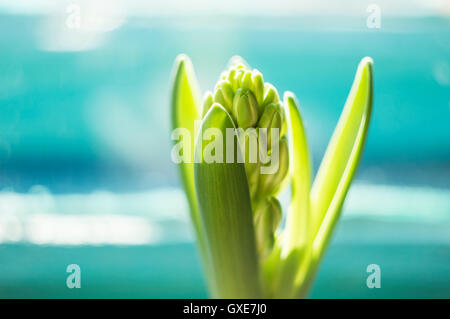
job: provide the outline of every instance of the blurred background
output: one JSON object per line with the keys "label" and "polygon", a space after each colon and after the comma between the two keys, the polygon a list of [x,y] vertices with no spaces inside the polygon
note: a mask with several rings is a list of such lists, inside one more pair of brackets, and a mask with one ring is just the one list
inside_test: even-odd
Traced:
{"label": "blurred background", "polygon": [[[240,54],[281,92],[291,89],[299,98],[316,171],[344,104],[360,59],[370,55],[374,60],[374,109],[363,159],[345,204],[342,216],[311,292],[312,298],[450,298],[450,1],[444,1],[301,1],[285,0],[219,1],[199,0],[135,1],[46,1],[0,0],[0,298],[92,298],[96,297],[201,298],[207,294],[176,166],[170,160],[169,100],[171,71],[176,56],[183,52],[191,56],[202,91],[211,89],[232,55]],[[66,288],[66,266],[77,263],[81,268],[81,289]],[[368,289],[366,266],[377,263],[381,269],[381,289]]]}

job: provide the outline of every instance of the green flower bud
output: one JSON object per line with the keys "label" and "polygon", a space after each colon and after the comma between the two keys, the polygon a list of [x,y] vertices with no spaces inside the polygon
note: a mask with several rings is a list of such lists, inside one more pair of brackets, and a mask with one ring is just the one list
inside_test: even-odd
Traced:
{"label": "green flower bud", "polygon": [[287,123],[285,110],[283,106],[280,107],[280,112],[282,120],[282,124],[280,132],[280,137],[282,137],[286,134],[287,128]]}
{"label": "green flower bud", "polygon": [[230,69],[230,71],[228,73],[227,79],[230,83],[231,84],[234,91],[236,91],[238,87],[238,84],[236,82],[236,69]]}
{"label": "green flower bud", "polygon": [[240,135],[240,145],[242,149],[242,153],[244,154],[244,160],[246,172],[247,177],[250,190],[251,197],[254,198],[256,194],[258,187],[260,169],[260,165],[258,150],[258,135],[256,129],[250,131]]}
{"label": "green flower bud", "polygon": [[[252,73],[252,90],[256,98],[259,105],[262,106],[263,102],[264,94],[264,82],[262,74],[257,70],[255,68]],[[262,112],[262,107],[261,110]]]}
{"label": "green flower bud", "polygon": [[254,218],[255,231],[257,247],[259,254],[260,258],[263,259],[268,256],[273,246],[274,242],[274,234],[280,223],[282,215],[282,211],[281,206],[278,200],[274,197],[270,197],[270,198],[264,201],[257,211]]}
{"label": "green flower bud", "polygon": [[214,101],[219,104],[221,105],[229,111],[222,93],[222,90],[220,89],[216,89],[214,93]]}
{"label": "green flower bud", "polygon": [[241,79],[240,87],[243,89],[248,90],[250,90],[252,87],[252,78],[251,80],[252,72],[250,71],[246,71],[243,75]]}
{"label": "green flower bud", "polygon": [[259,183],[260,173],[259,175],[260,163],[258,162],[254,163],[246,163],[245,168],[246,166],[246,172],[249,185],[250,195],[250,196],[252,200],[256,198],[259,187]]}
{"label": "green flower bud", "polygon": [[[281,139],[286,129],[286,120],[283,108],[280,103],[278,92],[270,83],[265,83],[262,74],[256,69],[251,69],[240,57],[232,58],[229,69],[221,74],[220,79],[215,88],[214,94],[208,93],[203,98],[203,112],[204,116],[214,102],[220,104],[229,112],[237,128],[245,130],[244,135],[240,131],[239,140],[244,160],[246,174],[254,213],[262,211],[273,211],[281,213],[278,202],[275,198],[271,199],[272,195],[281,189],[281,184],[287,175],[289,162],[286,139]],[[267,223],[276,213],[263,217],[266,213],[262,213],[259,220],[260,230],[259,250],[263,256],[272,249],[273,241],[273,229]],[[271,155],[272,140],[271,129],[278,129],[281,141],[277,150],[279,155],[278,159]],[[277,170],[272,174],[264,174],[273,169]],[[254,129],[255,134],[249,133],[249,129]],[[261,132],[258,128],[266,129]],[[280,222],[278,218],[276,225]],[[278,164],[278,168],[273,166]],[[262,235],[265,231],[266,235]]]}
{"label": "green flower bud", "polygon": [[270,103],[275,103],[279,102],[279,96],[277,91],[275,87],[269,83],[265,83],[264,94],[263,105],[266,105]]}
{"label": "green flower bud", "polygon": [[242,78],[245,72],[245,70],[243,69],[236,69],[233,81],[233,88],[235,91],[239,88],[240,88]]}
{"label": "green flower bud", "polygon": [[270,148],[271,144],[271,129],[278,129],[279,136],[281,136],[281,130],[283,125],[283,121],[282,106],[278,103],[271,103],[265,107],[263,112],[258,123],[258,127],[267,129],[266,134],[267,132],[267,147]]}
{"label": "green flower bud", "polygon": [[214,98],[212,94],[212,92],[208,91],[204,94],[203,100],[202,117],[204,117],[214,102]]}
{"label": "green flower bud", "polygon": [[224,71],[225,72],[222,72],[219,78],[219,82],[220,81],[226,80],[228,76],[228,72]]}
{"label": "green flower bud", "polygon": [[236,93],[234,97],[232,113],[237,122],[238,127],[245,129],[255,126],[258,120],[258,104],[255,97],[251,91],[242,89],[241,88],[236,91]]}
{"label": "green flower bud", "polygon": [[232,110],[233,100],[234,93],[231,84],[227,81],[222,81],[217,84],[214,96],[214,100],[221,105],[230,112]]}
{"label": "green flower bud", "polygon": [[[259,181],[259,192],[263,194],[274,194],[278,192],[282,187],[284,181],[288,174],[289,166],[289,162],[288,143],[286,137],[282,137],[279,142],[279,163],[278,170],[272,174],[261,174]],[[269,163],[265,164],[267,166],[275,164],[271,162],[276,160],[272,157]]]}

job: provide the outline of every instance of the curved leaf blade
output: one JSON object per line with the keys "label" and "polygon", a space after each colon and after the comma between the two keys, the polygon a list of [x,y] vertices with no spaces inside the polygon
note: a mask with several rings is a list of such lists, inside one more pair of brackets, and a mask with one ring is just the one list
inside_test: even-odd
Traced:
{"label": "curved leaf blade", "polygon": [[185,55],[179,55],[176,59],[174,69],[173,86],[171,98],[172,112],[172,129],[185,128],[190,132],[191,139],[190,144],[190,152],[187,160],[179,164],[183,186],[187,195],[194,224],[196,231],[199,232],[199,221],[197,204],[194,183],[193,169],[194,155],[194,147],[195,139],[194,126],[195,120],[200,120],[200,108],[198,86],[190,59]]}
{"label": "curved leaf blade", "polygon": [[[209,256],[214,274],[215,297],[226,298],[258,298],[262,297],[259,276],[259,267],[257,257],[253,221],[253,217],[249,189],[244,164],[236,161],[226,163],[226,128],[235,128],[230,116],[223,107],[215,104],[210,109],[203,120],[198,137],[195,158],[199,163],[195,162],[195,184],[198,197],[201,218],[206,234]],[[222,133],[223,145],[219,146],[216,151],[222,151],[224,162],[220,163],[214,162],[208,163],[201,156],[210,143],[204,142],[200,144],[205,132],[209,128],[216,128]],[[240,149],[236,142],[235,155]]]}
{"label": "curved leaf blade", "polygon": [[[171,100],[172,112],[172,129],[185,128],[189,131],[191,139],[190,144],[190,150],[187,161],[180,163],[180,170],[184,187],[188,197],[191,210],[196,211],[196,200],[193,173],[194,151],[195,135],[194,130],[195,121],[200,119],[200,104],[198,88],[192,64],[189,58],[185,55],[179,55],[175,61]],[[194,218],[194,224],[199,219]]]}
{"label": "curved leaf blade", "polygon": [[275,290],[274,295],[278,298],[289,298],[296,297],[296,292],[297,288],[301,283],[306,271],[305,267],[309,264],[310,249],[308,232],[310,223],[309,208],[309,199],[311,184],[311,165],[305,130],[302,119],[298,102],[295,96],[292,92],[285,92],[283,101],[286,112],[288,123],[290,167],[289,167],[291,179],[291,202],[287,216],[286,227],[283,234],[285,237],[283,243],[281,261],[276,279]]}
{"label": "curved leaf blade", "polygon": [[286,109],[288,118],[290,147],[289,152],[291,159],[290,171],[292,188],[292,198],[286,225],[286,241],[283,249],[289,251],[295,248],[305,247],[308,241],[310,195],[311,179],[311,169],[310,158],[305,131],[302,119],[300,114],[298,102],[294,94],[290,92],[286,92],[284,96],[285,109]]}
{"label": "curved leaf blade", "polygon": [[194,182],[194,154],[195,132],[195,121],[200,119],[201,109],[199,96],[200,96],[197,82],[192,64],[188,56],[181,53],[176,59],[173,74],[171,100],[172,129],[184,128],[188,130],[190,134],[189,148],[186,160],[179,164],[180,173],[183,187],[187,196],[191,217],[198,242],[201,255],[207,272],[207,276],[210,277],[209,263],[207,259],[206,245],[204,235],[204,231],[201,225]]}
{"label": "curved leaf blade", "polygon": [[313,218],[313,238],[312,236],[314,260],[320,259],[327,244],[340,213],[346,195],[360,159],[366,138],[372,107],[373,86],[372,73],[372,60],[366,56],[359,64],[352,87],[340,118],[319,169],[311,191],[311,210]]}
{"label": "curved leaf blade", "polygon": [[297,287],[301,284],[306,273],[306,269],[309,264],[311,250],[309,245],[310,207],[311,165],[305,130],[299,109],[299,104],[294,94],[290,92],[285,92],[284,97],[284,106],[286,111],[288,122],[289,144],[290,164],[291,188],[291,202],[287,218],[282,251],[282,261],[280,265],[278,277],[276,278],[275,295],[278,298],[289,298],[296,297]]}

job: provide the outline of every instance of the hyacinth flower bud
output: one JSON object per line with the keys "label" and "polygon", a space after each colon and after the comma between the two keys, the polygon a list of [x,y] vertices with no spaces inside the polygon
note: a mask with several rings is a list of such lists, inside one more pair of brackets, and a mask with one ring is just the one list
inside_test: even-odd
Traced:
{"label": "hyacinth flower bud", "polygon": [[214,91],[214,100],[215,102],[220,104],[221,105],[228,111],[229,111],[229,107],[226,102],[222,91],[221,89],[217,87]]}
{"label": "hyacinth flower bud", "polygon": [[252,128],[243,133],[239,137],[240,145],[243,151],[245,167],[250,191],[251,197],[254,198],[258,189],[258,184],[260,173],[260,166],[261,164],[258,157],[258,135],[256,129]]}
{"label": "hyacinth flower bud", "polygon": [[274,197],[270,197],[265,200],[257,210],[254,217],[255,232],[256,242],[258,253],[261,259],[264,259],[270,252],[274,244],[274,236],[275,232],[279,225],[281,221],[282,215],[282,211],[281,206],[278,200]]}
{"label": "hyacinth flower bud", "polygon": [[239,88],[236,92],[233,100],[233,104],[232,113],[237,122],[238,127],[245,129],[255,126],[258,120],[258,109],[259,107],[255,97],[252,92],[246,89]]}
{"label": "hyacinth flower bud", "polygon": [[[279,141],[278,168],[273,174],[261,174],[259,181],[259,185],[258,189],[262,194],[266,194],[266,196],[277,193],[283,186],[283,182],[286,178],[288,174],[289,166],[289,162],[288,143],[286,137],[282,137]],[[276,165],[274,156],[271,156],[269,163],[265,164],[266,166],[270,165],[272,166]]]}
{"label": "hyacinth flower bud", "polygon": [[[251,77],[252,83],[252,89],[255,96],[259,105],[261,106],[263,105],[264,91],[264,82],[262,74],[257,70],[255,68],[252,73],[252,79]],[[262,112],[262,107],[260,107],[260,116]]]}
{"label": "hyacinth flower bud", "polygon": [[261,130],[261,138],[267,138],[267,147],[270,148],[271,146],[271,135],[272,137],[271,130],[276,128],[280,137],[283,125],[283,115],[282,106],[278,103],[271,103],[265,107],[263,112],[258,123],[258,128],[264,128],[267,130]]}
{"label": "hyacinth flower bud", "polygon": [[222,72],[219,78],[219,81],[227,80],[228,74],[225,70],[224,72]]}
{"label": "hyacinth flower bud", "polygon": [[220,81],[216,86],[214,97],[215,102],[216,102],[222,105],[227,111],[231,112],[233,103],[233,98],[234,94],[233,89],[231,85],[228,81]]}
{"label": "hyacinth flower bud", "polygon": [[236,82],[236,74],[237,70],[235,69],[231,69],[227,74],[226,79],[231,85],[234,91],[236,91],[238,87],[238,84]]}
{"label": "hyacinth flower bud", "polygon": [[245,72],[245,70],[243,69],[235,69],[234,77],[233,78],[231,82],[232,84],[232,86],[235,91],[239,88],[240,88],[241,81],[243,76]]}
{"label": "hyacinth flower bud", "polygon": [[267,105],[270,103],[276,103],[280,101],[278,93],[276,89],[273,85],[269,83],[265,83],[264,92],[263,105]]}
{"label": "hyacinth flower bud", "polygon": [[252,72],[250,71],[245,71],[242,76],[240,84],[240,88],[244,89],[245,90],[250,90],[252,87]]}
{"label": "hyacinth flower bud", "polygon": [[211,91],[207,91],[204,95],[203,100],[202,112],[202,116],[204,117],[214,102],[214,98]]}

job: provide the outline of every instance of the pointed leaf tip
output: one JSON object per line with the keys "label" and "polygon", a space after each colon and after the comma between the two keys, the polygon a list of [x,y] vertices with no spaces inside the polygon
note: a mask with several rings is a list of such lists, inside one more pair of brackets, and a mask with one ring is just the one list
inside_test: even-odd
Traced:
{"label": "pointed leaf tip", "polygon": [[[184,54],[181,54],[176,57],[172,75],[171,108],[172,136],[176,129],[185,129],[189,131],[190,137],[187,149],[182,151],[188,161],[180,162],[179,167],[182,184],[186,194],[189,206],[190,215],[193,222],[194,228],[198,241],[200,251],[208,278],[212,277],[212,271],[209,266],[204,231],[202,227],[199,214],[194,182],[194,167],[193,162],[194,158],[195,128],[195,120],[200,120],[201,107],[199,103],[199,91],[192,63],[188,56]],[[174,143],[179,142],[174,140]]]}
{"label": "pointed leaf tip", "polygon": [[371,58],[365,57],[361,61],[358,67],[353,84],[338,123],[328,146],[311,190],[311,210],[313,221],[313,229],[312,238],[316,259],[320,259],[327,244],[340,213],[346,195],[362,154],[362,150],[365,142],[371,113],[373,96],[373,87],[372,70],[373,62]]}
{"label": "pointed leaf tip", "polygon": [[287,230],[285,252],[288,252],[295,248],[298,248],[305,245],[307,241],[307,237],[309,213],[310,179],[311,169],[310,159],[305,130],[300,112],[299,105],[296,96],[290,91],[284,93],[284,106],[287,114],[288,120],[290,147],[289,152],[291,159],[290,172],[292,180],[291,186],[292,188],[292,199],[287,221],[286,226]]}

